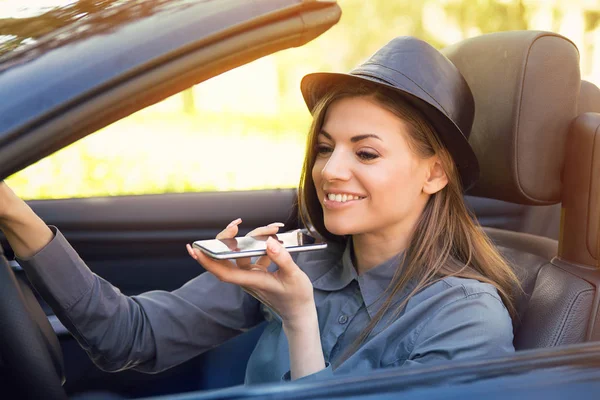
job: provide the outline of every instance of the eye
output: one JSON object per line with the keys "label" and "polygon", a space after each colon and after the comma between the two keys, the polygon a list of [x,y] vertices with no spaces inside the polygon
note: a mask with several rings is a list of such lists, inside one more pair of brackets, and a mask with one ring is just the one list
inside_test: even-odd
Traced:
{"label": "eye", "polygon": [[366,161],[370,161],[376,159],[380,157],[380,155],[371,151],[361,150],[356,153],[358,157],[362,160]]}
{"label": "eye", "polygon": [[317,155],[320,156],[326,156],[333,152],[333,148],[329,145],[325,144],[320,143],[322,144],[317,144],[315,147]]}

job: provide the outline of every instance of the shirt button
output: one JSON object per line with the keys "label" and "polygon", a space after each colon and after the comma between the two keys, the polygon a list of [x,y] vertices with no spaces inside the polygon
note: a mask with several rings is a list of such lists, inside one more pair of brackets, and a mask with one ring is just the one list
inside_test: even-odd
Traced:
{"label": "shirt button", "polygon": [[348,316],[346,315],[341,315],[340,317],[339,315],[338,322],[341,324],[343,324],[347,323],[348,319]]}

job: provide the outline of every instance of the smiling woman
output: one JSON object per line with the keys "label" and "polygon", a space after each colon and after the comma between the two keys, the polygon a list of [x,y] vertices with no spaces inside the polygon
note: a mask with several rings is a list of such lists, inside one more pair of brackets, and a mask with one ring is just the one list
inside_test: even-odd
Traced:
{"label": "smiling woman", "polygon": [[[124,116],[182,90],[180,94],[74,145],[72,153],[57,153],[63,164],[42,163],[25,179],[37,185],[47,177],[45,189],[65,188],[63,196],[145,193],[207,189],[212,192],[23,202],[0,181],[0,229],[4,231],[3,245],[17,275],[28,276],[45,300],[54,326],[63,328],[60,338],[68,364],[67,393],[100,387],[132,397],[235,385],[345,375],[337,381],[346,393],[336,392],[336,382],[265,387],[289,397],[344,397],[360,387],[372,396],[390,396],[389,388],[377,383],[375,369],[392,367],[382,374],[406,391],[410,376],[428,386],[459,382],[551,364],[570,349],[514,356],[513,351],[595,339],[596,255],[590,253],[597,238],[581,227],[597,226],[597,213],[581,182],[594,182],[593,132],[597,132],[595,113],[573,119],[581,112],[579,53],[569,40],[547,32],[509,32],[464,41],[444,50],[451,62],[421,39],[397,37],[349,74],[322,73],[305,76],[301,89],[314,121],[309,129],[307,108],[273,100],[272,93],[287,90],[288,80],[276,75],[270,59],[265,59],[270,75],[247,69],[240,75],[222,75],[234,85],[190,86],[235,65],[311,38],[338,20],[339,11],[332,0],[149,0],[145,1],[81,0],[78,5],[123,3],[125,11],[99,10],[103,18],[83,17],[77,29],[44,39],[0,61],[0,133],[0,169],[3,177]],[[479,168],[474,152],[480,157],[482,174],[475,193],[525,204],[563,201],[565,229],[559,244],[515,232],[486,230],[511,261],[526,290],[521,293],[511,271],[465,208],[462,191],[475,182]],[[10,313],[20,291],[3,291],[0,310],[2,328],[0,379],[21,384],[22,397],[53,398],[40,382],[45,376],[61,391],[60,359],[38,360],[45,347],[35,328],[22,323],[31,312]],[[191,241],[295,229],[305,226],[328,240],[328,250],[292,256],[271,241],[266,258],[216,261],[183,246]],[[431,29],[431,19],[456,7],[467,21],[461,2],[433,2],[361,2],[367,11],[388,14],[393,33],[408,26]],[[386,30],[365,13],[350,35],[342,34],[341,52],[309,57],[322,71],[345,61],[350,47],[365,57],[372,30]],[[302,180],[299,189],[222,192],[247,187],[258,170],[264,188]],[[89,172],[102,192],[87,191],[78,175],[85,159],[95,160]],[[398,7],[423,8],[424,19],[408,17]],[[300,63],[287,63],[291,75],[305,74]],[[297,157],[290,156],[288,144],[305,139],[308,146],[296,145]],[[510,1],[488,0],[476,5],[499,5],[505,10]],[[8,262],[4,284],[16,288]],[[244,114],[247,103],[260,117]],[[255,388],[241,389],[242,396],[256,394]],[[41,329],[54,340],[52,329]],[[478,105],[473,120],[473,96]],[[519,318],[512,319],[516,302]]]}
{"label": "smiling woman", "polygon": [[[462,198],[463,188],[473,184],[478,174],[478,163],[467,140],[473,119],[473,99],[466,81],[450,61],[427,43],[412,37],[395,38],[349,74],[310,74],[303,79],[302,91],[313,116],[298,195],[300,215],[305,225],[313,228],[330,243],[326,250],[292,256],[275,240],[267,240],[267,254],[257,259],[215,260],[188,245],[188,254],[208,271],[173,292],[153,291],[129,298],[89,271],[58,230],[49,228],[3,186],[4,204],[17,204],[0,216],[1,226],[26,272],[98,366],[111,371],[132,368],[151,373],[172,367],[265,321],[269,322],[248,361],[245,383],[256,383],[318,378],[385,367],[431,364],[444,360],[513,353],[513,290],[518,284],[515,276],[468,213]],[[238,217],[216,236],[220,239],[236,237],[242,220]],[[255,229],[248,234],[272,235],[282,226],[275,223]]]}

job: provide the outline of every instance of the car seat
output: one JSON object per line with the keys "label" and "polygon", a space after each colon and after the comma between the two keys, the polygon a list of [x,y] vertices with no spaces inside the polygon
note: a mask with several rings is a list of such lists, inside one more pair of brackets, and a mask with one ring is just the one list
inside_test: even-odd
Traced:
{"label": "car seat", "polygon": [[[557,204],[546,206],[534,206],[519,204],[493,199],[466,195],[465,200],[470,209],[474,212],[482,226],[523,232],[558,240],[560,223],[561,205]],[[600,89],[590,82],[581,80],[577,115],[587,112],[600,112]]]}
{"label": "car seat", "polygon": [[[598,287],[600,280],[598,257],[600,218],[600,114],[586,112],[597,109],[599,94],[595,85],[580,81],[579,52],[571,41],[555,33],[534,31],[511,31],[485,35],[465,40],[442,50],[460,70],[473,91],[476,111],[470,142],[479,159],[481,170],[480,180],[468,194],[527,206],[546,206],[561,203],[559,241],[526,233],[494,228],[484,228],[520,277],[523,290],[517,297],[518,320],[515,324],[515,346],[517,350],[570,344],[600,339],[600,315],[598,311]],[[582,86],[583,100],[579,98]]]}
{"label": "car seat", "polygon": [[[574,44],[564,37],[553,33],[529,31],[513,31],[486,35],[466,40],[444,49],[444,53],[457,65],[472,89],[475,100],[476,114],[470,141],[480,161],[482,177],[470,194],[486,199],[499,200],[516,207],[549,207],[562,202],[559,240],[511,230],[488,227],[484,229],[514,268],[521,281],[523,292],[517,296],[518,321],[515,325],[515,345],[518,350],[599,340],[598,287],[600,276],[598,269],[598,232],[600,216],[600,114],[586,113],[590,110],[599,110],[600,92],[594,85],[580,81],[579,54]],[[265,323],[200,356],[198,369],[201,375],[198,388],[207,389],[228,386],[243,382],[246,361],[264,327]],[[589,96],[578,102],[581,85]]]}

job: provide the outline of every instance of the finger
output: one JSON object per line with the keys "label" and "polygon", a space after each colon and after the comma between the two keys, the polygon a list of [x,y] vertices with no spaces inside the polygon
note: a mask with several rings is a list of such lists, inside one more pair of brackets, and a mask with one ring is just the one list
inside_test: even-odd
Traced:
{"label": "finger", "polygon": [[236,236],[238,232],[238,225],[242,222],[242,218],[237,218],[229,223],[227,227],[223,230],[217,234],[216,239],[221,239],[232,238]]}
{"label": "finger", "polygon": [[235,260],[238,267],[243,269],[250,270],[252,266],[251,259],[251,257],[241,257],[243,258],[238,258]]}
{"label": "finger", "polygon": [[298,270],[299,268],[295,263],[287,250],[283,245],[276,240],[271,237],[266,240],[267,251],[267,255],[272,261],[276,263],[281,271],[286,272],[292,272]]}
{"label": "finger", "polygon": [[223,260],[215,259],[206,254],[201,250],[197,248],[192,247],[191,249],[194,257],[206,270],[210,272],[214,269],[222,270],[235,268],[233,263],[228,260]]}
{"label": "finger", "polygon": [[[275,222],[265,226],[256,228],[245,235],[246,236],[271,235],[276,234],[279,230],[284,224],[280,222]],[[251,257],[246,257],[244,258],[240,258],[236,260],[238,267],[245,269],[251,269],[254,264],[251,263]]]}
{"label": "finger", "polygon": [[236,260],[238,267],[248,270],[259,270],[264,272],[268,272],[268,268],[272,262],[270,258],[266,255],[257,258],[259,259],[254,263],[251,262],[251,258],[241,258]]}
{"label": "finger", "polygon": [[245,235],[247,236],[251,236],[268,235],[277,233],[284,225],[283,223],[279,222],[275,222],[265,226],[256,228]]}
{"label": "finger", "polygon": [[188,253],[193,259],[197,261],[197,257],[190,244],[186,244],[186,248],[188,252]]}
{"label": "finger", "polygon": [[252,263],[252,257],[242,257],[236,259],[236,264],[241,268],[246,269],[250,269],[254,266],[257,266],[264,270],[272,263],[271,259],[267,255],[263,255],[258,258],[256,262]]}
{"label": "finger", "polygon": [[272,264],[273,261],[270,259],[268,255],[266,255],[258,258],[254,265],[255,265],[261,268],[266,271],[268,267]]}
{"label": "finger", "polygon": [[231,262],[227,261],[220,261],[212,259],[199,250],[197,249],[193,249],[200,263],[204,266],[206,270],[210,272],[217,277],[221,281],[251,288],[252,290],[268,288],[268,286],[273,284],[273,278],[268,278],[270,274],[259,271],[253,271],[235,268]]}

